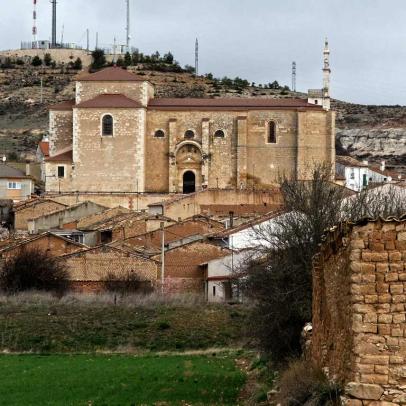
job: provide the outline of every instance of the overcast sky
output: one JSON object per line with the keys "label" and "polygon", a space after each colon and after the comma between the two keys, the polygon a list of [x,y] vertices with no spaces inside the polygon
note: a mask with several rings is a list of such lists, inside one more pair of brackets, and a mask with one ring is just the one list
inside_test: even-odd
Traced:
{"label": "overcast sky", "polygon": [[[212,72],[217,78],[226,75],[232,77],[238,76],[260,84],[276,80],[283,84],[291,85],[291,64],[294,59],[297,63],[297,88],[301,91],[321,87],[322,52],[324,37],[329,37],[331,52],[332,78],[332,96],[350,102],[374,104],[397,104],[406,105],[406,86],[405,82],[406,56],[406,0],[130,0],[132,9],[131,20],[132,45],[137,47],[144,53],[172,51],[180,64],[194,64],[194,43],[197,36],[200,42],[200,73]],[[62,23],[65,27],[64,42],[86,43],[86,28],[90,29],[91,46],[95,46],[95,32],[99,31],[99,42],[106,45],[112,44],[115,35],[119,43],[125,43],[125,0],[58,0],[58,41],[61,35]],[[18,48],[21,40],[31,40],[32,14],[32,0],[1,0],[0,49]],[[51,34],[51,6],[48,0],[38,0],[38,38],[49,39]]]}

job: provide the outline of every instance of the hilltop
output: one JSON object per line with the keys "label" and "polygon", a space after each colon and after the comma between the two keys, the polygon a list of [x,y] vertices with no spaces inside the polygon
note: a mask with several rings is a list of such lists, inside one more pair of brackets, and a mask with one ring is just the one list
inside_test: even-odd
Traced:
{"label": "hilltop", "polygon": [[[38,141],[47,129],[48,122],[47,109],[48,105],[74,98],[74,77],[78,74],[77,70],[64,66],[55,67],[49,66],[34,67],[26,63],[25,65],[3,66],[0,70],[0,152],[6,154],[15,153],[22,158],[32,159]],[[378,161],[384,158],[391,165],[406,167],[406,107],[398,106],[372,106],[352,104],[334,100],[333,107],[337,112],[337,152],[348,153],[356,157]],[[135,67],[128,68],[152,82],[156,87],[156,97],[220,97],[305,98],[307,94],[291,91],[285,86],[279,86],[276,81],[263,86],[240,79],[216,79],[210,74],[203,76],[195,76],[191,69],[173,69],[173,65],[160,64],[155,66],[150,63],[140,63]],[[43,86],[41,103],[41,78]]]}

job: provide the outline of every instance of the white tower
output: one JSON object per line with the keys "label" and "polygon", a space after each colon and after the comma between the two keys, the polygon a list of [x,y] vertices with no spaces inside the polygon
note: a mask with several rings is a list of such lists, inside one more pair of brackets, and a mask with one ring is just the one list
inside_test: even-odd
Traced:
{"label": "white tower", "polygon": [[330,78],[331,73],[330,64],[330,52],[329,47],[328,40],[326,37],[325,44],[323,54],[324,65],[323,68],[323,108],[327,110],[330,110]]}
{"label": "white tower", "polygon": [[131,39],[130,30],[130,0],[126,0],[127,11],[126,16],[127,21],[126,22],[126,52],[130,52],[130,43]]}

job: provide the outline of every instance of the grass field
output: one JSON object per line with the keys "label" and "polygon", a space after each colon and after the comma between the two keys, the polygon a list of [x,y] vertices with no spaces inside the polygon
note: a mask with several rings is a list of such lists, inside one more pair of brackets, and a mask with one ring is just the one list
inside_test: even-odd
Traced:
{"label": "grass field", "polygon": [[90,298],[88,303],[85,298],[68,297],[61,300],[39,296],[23,296],[15,298],[0,297],[0,351],[46,353],[86,353],[99,351],[114,352],[138,352],[177,351],[196,349],[240,347],[243,337],[247,310],[237,306],[211,306],[200,303],[162,303],[158,302],[140,303],[136,299],[119,302],[115,305],[105,298]]}
{"label": "grass field", "polygon": [[237,369],[232,355],[188,356],[146,356],[140,357],[115,355],[111,356],[61,355],[42,356],[32,355],[0,356],[1,375],[0,384],[0,405],[42,406],[49,405],[55,406],[126,405],[237,405],[237,398],[245,379],[244,373]]}

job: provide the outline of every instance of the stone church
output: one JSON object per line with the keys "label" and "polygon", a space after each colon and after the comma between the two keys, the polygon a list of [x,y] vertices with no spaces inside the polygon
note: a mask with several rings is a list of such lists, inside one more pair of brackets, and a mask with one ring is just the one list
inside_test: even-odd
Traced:
{"label": "stone church", "polygon": [[231,98],[218,99],[154,98],[154,85],[145,79],[118,67],[112,67],[90,74],[83,74],[76,78],[75,100],[51,106],[49,114],[49,156],[45,161],[46,192],[107,192],[190,193],[208,188],[265,188],[275,184],[282,173],[303,178],[312,164],[323,162],[333,164],[335,159],[334,112],[330,111],[328,46],[326,42],[324,68],[324,82],[322,91],[309,91],[309,99]]}

